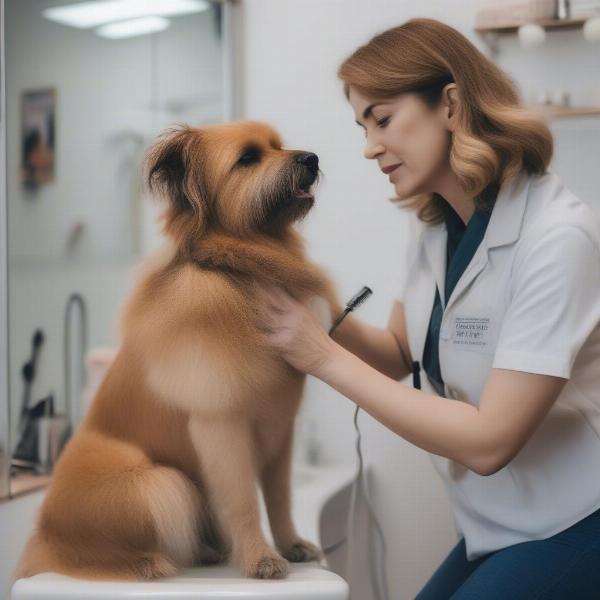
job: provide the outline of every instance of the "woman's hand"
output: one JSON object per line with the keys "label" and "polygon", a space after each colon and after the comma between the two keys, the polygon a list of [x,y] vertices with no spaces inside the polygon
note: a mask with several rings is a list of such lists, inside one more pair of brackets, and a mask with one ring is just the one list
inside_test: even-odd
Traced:
{"label": "woman's hand", "polygon": [[265,334],[270,345],[281,353],[282,357],[292,366],[302,372],[317,376],[325,368],[337,345],[330,337],[318,320],[307,308],[279,288],[270,287],[260,294],[261,305],[260,312],[262,316],[259,327]]}

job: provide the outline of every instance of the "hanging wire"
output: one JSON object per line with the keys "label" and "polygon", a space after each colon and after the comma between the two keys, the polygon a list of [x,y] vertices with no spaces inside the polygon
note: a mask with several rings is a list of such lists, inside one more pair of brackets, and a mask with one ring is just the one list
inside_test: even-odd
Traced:
{"label": "hanging wire", "polygon": [[[354,537],[354,516],[357,492],[360,485],[367,509],[369,518],[375,525],[381,545],[381,558],[378,562],[379,570],[375,566],[375,553],[370,553],[369,559],[371,583],[377,600],[388,600],[389,596],[386,573],[387,547],[382,529],[375,515],[369,500],[367,487],[364,476],[363,467],[364,463],[361,448],[361,434],[358,425],[358,416],[360,408],[357,404],[354,415],[354,426],[357,433],[356,444],[356,450],[358,458],[358,469],[352,485],[350,503],[347,521],[346,536],[342,539],[324,549],[324,554],[329,554],[347,542],[345,572],[347,580],[351,572],[352,550],[352,545]],[[337,328],[345,317],[368,298],[372,294],[372,290],[365,285],[347,304],[343,312],[334,322],[329,331],[329,336]]]}

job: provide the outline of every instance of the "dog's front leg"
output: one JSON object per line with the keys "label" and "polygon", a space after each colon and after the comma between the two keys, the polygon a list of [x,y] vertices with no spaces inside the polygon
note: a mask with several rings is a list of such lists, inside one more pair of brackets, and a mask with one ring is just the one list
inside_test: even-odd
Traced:
{"label": "dog's front leg", "polygon": [[261,482],[273,538],[278,549],[285,558],[292,562],[304,562],[322,559],[323,554],[320,549],[313,544],[301,538],[296,531],[291,514],[291,486],[290,482],[293,433],[293,424],[288,430],[281,448],[270,461],[265,464],[261,472]]}
{"label": "dog's front leg", "polygon": [[287,575],[289,568],[288,562],[268,545],[261,528],[256,485],[257,476],[254,446],[250,426],[245,419],[229,417],[213,418],[190,417],[189,432],[201,466],[201,475],[221,528],[229,538],[234,558],[246,576],[261,578],[281,578]]}

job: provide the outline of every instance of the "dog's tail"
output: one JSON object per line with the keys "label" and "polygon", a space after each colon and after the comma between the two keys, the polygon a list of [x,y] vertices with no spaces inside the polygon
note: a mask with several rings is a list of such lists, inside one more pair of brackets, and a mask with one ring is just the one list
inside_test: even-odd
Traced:
{"label": "dog's tail", "polygon": [[21,556],[13,575],[13,581],[44,572],[54,572],[85,579],[122,579],[141,580],[174,575],[180,568],[190,566],[197,561],[200,548],[199,519],[204,506],[193,483],[179,470],[151,462],[140,449],[125,442],[86,432],[78,441],[71,455],[87,456],[85,474],[80,467],[76,477],[53,481],[42,506],[40,519]]}
{"label": "dog's tail", "polygon": [[163,553],[155,552],[149,552],[139,553],[133,561],[130,556],[120,564],[114,562],[109,565],[78,565],[72,559],[72,552],[64,548],[57,542],[47,538],[41,532],[37,531],[29,539],[16,567],[11,576],[10,585],[16,588],[20,585],[18,580],[28,578],[41,573],[48,572],[60,573],[71,577],[89,580],[142,580],[176,575],[179,566],[167,558]]}

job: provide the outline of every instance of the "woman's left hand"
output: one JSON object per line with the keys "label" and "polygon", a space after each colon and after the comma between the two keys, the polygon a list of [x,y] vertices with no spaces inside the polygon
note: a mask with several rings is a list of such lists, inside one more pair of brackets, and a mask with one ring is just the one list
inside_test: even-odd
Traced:
{"label": "woman's left hand", "polygon": [[306,307],[279,288],[270,287],[261,294],[261,312],[262,316],[260,328],[265,334],[270,345],[279,351],[284,359],[292,366],[302,372],[318,376],[329,360],[336,345],[318,320]]}

